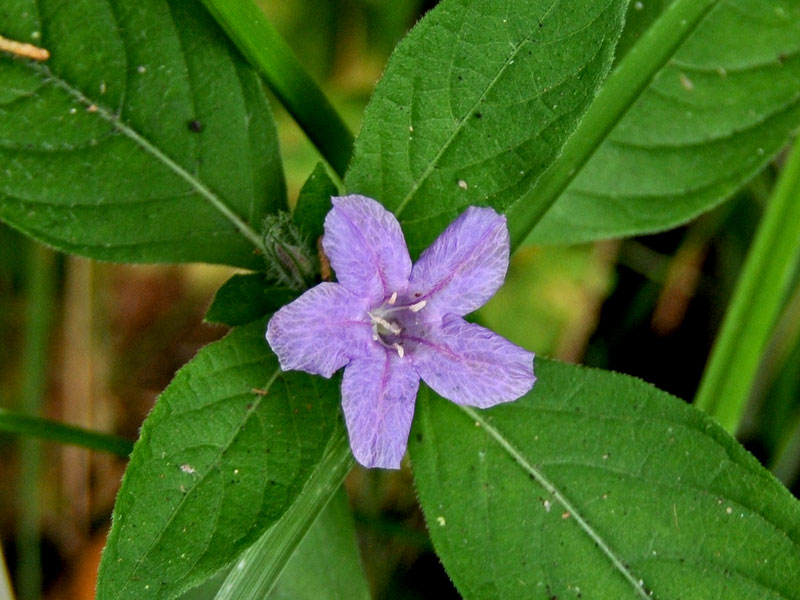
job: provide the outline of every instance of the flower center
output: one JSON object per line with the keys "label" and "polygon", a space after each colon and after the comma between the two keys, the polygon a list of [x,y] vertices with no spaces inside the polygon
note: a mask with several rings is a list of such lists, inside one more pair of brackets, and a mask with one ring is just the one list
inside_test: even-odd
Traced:
{"label": "flower center", "polygon": [[404,329],[401,324],[403,312],[408,311],[416,313],[423,309],[427,303],[426,299],[412,304],[396,305],[398,295],[395,291],[381,306],[368,313],[372,324],[373,339],[385,347],[396,350],[400,358],[404,357],[404,349],[396,339]]}

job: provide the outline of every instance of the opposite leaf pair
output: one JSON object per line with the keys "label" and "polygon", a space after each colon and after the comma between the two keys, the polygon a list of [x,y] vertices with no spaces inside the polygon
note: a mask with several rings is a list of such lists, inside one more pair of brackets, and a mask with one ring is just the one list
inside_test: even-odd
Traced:
{"label": "opposite leaf pair", "polygon": [[489,208],[471,207],[455,220],[422,255],[413,267],[398,220],[376,201],[359,195],[333,198],[333,208],[326,217],[323,246],[340,283],[322,282],[276,313],[268,324],[267,337],[284,370],[300,370],[328,377],[345,366],[342,388],[343,407],[353,454],[366,467],[398,468],[406,448],[420,377],[437,393],[457,403],[484,408],[519,398],[534,386],[533,355],[487,329],[461,318],[486,303],[503,283],[509,261],[509,237],[505,218]]}

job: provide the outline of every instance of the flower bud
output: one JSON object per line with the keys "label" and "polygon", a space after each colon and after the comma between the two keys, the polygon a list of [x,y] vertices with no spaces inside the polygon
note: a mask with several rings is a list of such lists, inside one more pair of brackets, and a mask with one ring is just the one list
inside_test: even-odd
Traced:
{"label": "flower bud", "polygon": [[298,291],[304,290],[315,284],[319,270],[318,262],[311,244],[307,238],[293,222],[290,215],[285,212],[279,212],[267,216],[264,221],[263,232],[266,254],[267,272],[277,283]]}

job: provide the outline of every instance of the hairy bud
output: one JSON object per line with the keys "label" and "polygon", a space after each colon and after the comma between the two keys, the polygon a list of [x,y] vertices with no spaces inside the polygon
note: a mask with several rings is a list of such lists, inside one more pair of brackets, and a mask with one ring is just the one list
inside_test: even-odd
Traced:
{"label": "hairy bud", "polygon": [[293,222],[290,215],[286,212],[279,212],[267,216],[264,221],[263,232],[266,253],[267,273],[278,283],[295,290],[302,291],[315,284],[319,271],[317,258],[310,242]]}

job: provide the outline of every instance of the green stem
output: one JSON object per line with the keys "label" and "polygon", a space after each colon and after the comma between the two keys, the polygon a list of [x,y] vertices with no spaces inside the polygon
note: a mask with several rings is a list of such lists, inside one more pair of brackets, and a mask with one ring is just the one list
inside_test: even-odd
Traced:
{"label": "green stem", "polygon": [[302,66],[292,51],[269,22],[261,10],[250,0],[202,0],[206,7],[249,61],[262,75],[269,86],[337,174],[343,176],[349,162],[353,145],[353,135],[315,82]]}
{"label": "green stem", "polygon": [[[25,414],[34,415],[40,412],[47,384],[49,339],[54,303],[54,294],[56,273],[53,252],[39,244],[29,243],[27,275],[27,306],[26,327],[22,359],[22,385],[20,397],[20,408]],[[41,457],[41,446],[30,439],[24,439],[19,442],[20,464],[19,489],[19,520],[17,524],[17,549],[19,558],[17,576],[19,597],[23,600],[39,598],[41,594],[41,570],[39,536],[40,519],[39,502],[39,481]]]}
{"label": "green stem", "polygon": [[800,143],[795,143],[768,204],[745,262],[744,267],[704,374],[695,401],[696,405],[715,417],[729,431],[734,433],[738,426],[762,356],[800,263]]}
{"label": "green stem", "polygon": [[20,414],[0,409],[0,432],[6,432],[60,443],[113,454],[126,458],[133,449],[133,442],[125,438],[93,431],[78,427],[68,425],[47,419]]}
{"label": "green stem", "polygon": [[629,109],[649,85],[653,78],[720,0],[675,0],[628,53],[605,82],[575,131],[567,141],[559,158],[541,176],[530,190],[516,201],[507,212],[512,245],[516,247],[520,244],[568,186]]}
{"label": "green stem", "polygon": [[237,561],[214,600],[258,600],[267,597],[287,562],[304,536],[340,485],[353,465],[353,460],[344,426],[338,422],[336,431],[328,444],[325,454],[305,486],[287,512],[252,546],[245,551]]}

